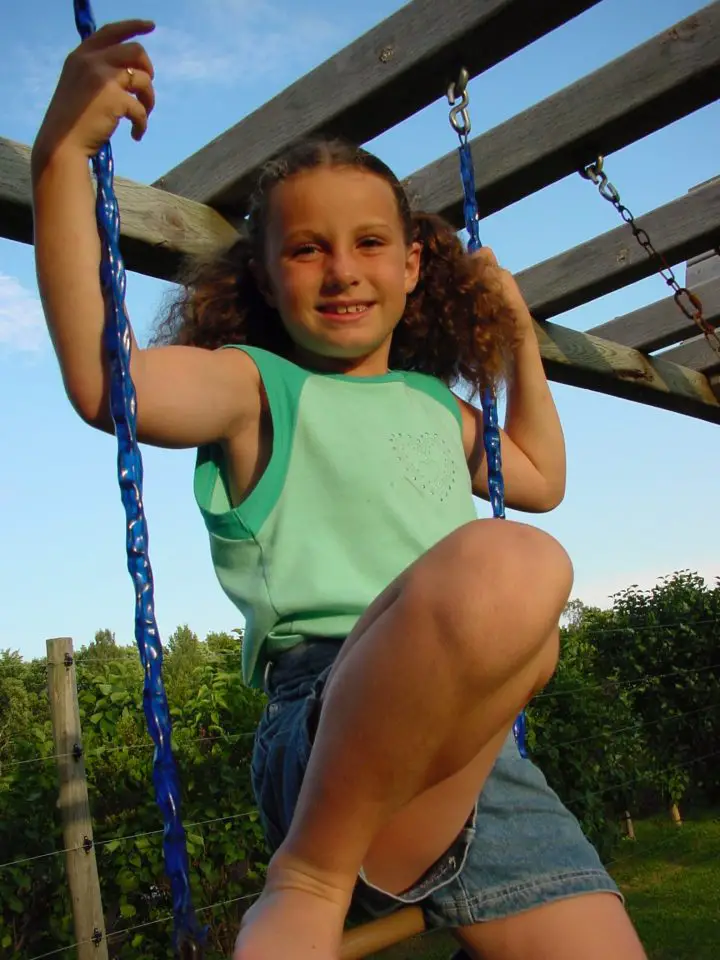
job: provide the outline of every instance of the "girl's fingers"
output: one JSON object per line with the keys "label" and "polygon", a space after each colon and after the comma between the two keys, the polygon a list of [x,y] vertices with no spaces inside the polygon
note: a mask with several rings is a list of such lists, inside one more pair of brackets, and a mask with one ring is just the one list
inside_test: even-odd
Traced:
{"label": "girl's fingers", "polygon": [[498,262],[492,250],[488,247],[484,246],[471,254],[472,258],[484,265],[496,267],[498,266]]}
{"label": "girl's fingers", "polygon": [[155,22],[139,19],[128,20],[111,23],[102,26],[92,35],[84,41],[82,45],[87,50],[99,50],[125,42],[135,36],[147,34],[155,29]]}
{"label": "girl's fingers", "polygon": [[129,93],[134,95],[143,106],[147,115],[151,113],[155,105],[155,93],[151,77],[146,71],[139,69],[131,68],[127,68],[119,75],[119,84]]}
{"label": "girl's fingers", "polygon": [[126,42],[109,47],[100,55],[103,61],[111,66],[123,68],[129,67],[146,72],[150,77],[154,77],[154,67],[144,47],[139,42]]}
{"label": "girl's fingers", "polygon": [[145,107],[136,96],[128,94],[125,101],[125,115],[130,121],[132,125],[131,137],[138,142],[144,135],[147,129],[148,121],[148,113]]}

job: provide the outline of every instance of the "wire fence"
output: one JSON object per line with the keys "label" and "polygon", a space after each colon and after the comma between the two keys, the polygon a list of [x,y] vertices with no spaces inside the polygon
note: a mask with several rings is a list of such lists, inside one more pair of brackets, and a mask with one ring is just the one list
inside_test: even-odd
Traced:
{"label": "wire fence", "polygon": [[[533,698],[533,702],[595,691],[610,691],[620,689],[627,689],[645,684],[649,681],[706,673],[715,670],[720,670],[720,662],[696,667],[688,667],[656,673],[649,672],[630,680],[608,680],[594,685],[588,684],[568,689],[554,690],[538,694]],[[72,752],[62,754],[52,753],[47,755],[12,761],[0,761],[0,773],[14,766],[28,765],[74,757]],[[82,755],[87,757],[103,755],[121,751],[152,750],[154,745],[149,739],[147,743],[111,746],[104,745]],[[254,737],[254,731],[237,734],[224,734],[198,737],[184,742],[189,743],[210,743],[214,741],[227,741]],[[688,626],[688,621],[678,621],[673,623],[652,624],[632,628],[635,632],[640,631],[664,629],[674,629]],[[89,658],[83,662],[96,663],[129,662],[129,657],[122,658]],[[699,625],[720,624],[720,617],[691,621],[692,626]],[[609,628],[596,631],[593,636],[619,632],[628,628]],[[18,741],[9,741],[0,744],[2,748],[18,745]],[[559,748],[584,741],[578,740],[559,744]],[[63,662],[58,662],[56,666],[68,666]],[[238,656],[236,651],[229,652],[234,656]],[[617,732],[622,732],[625,728],[620,728]],[[714,709],[712,705],[706,709]]]}
{"label": "wire fence", "polygon": [[[602,636],[630,631],[641,634],[650,631],[663,629],[668,630],[677,630],[720,623],[720,619],[716,617],[708,618],[688,619],[666,622],[608,627],[593,628],[593,636]],[[117,663],[136,663],[136,654],[132,648],[127,648],[127,653],[117,657],[97,657],[87,654],[81,650],[74,655],[73,662],[76,667],[81,667],[86,664],[91,665]],[[229,659],[239,660],[240,654],[239,649],[230,649],[223,651],[210,651],[202,650],[200,665],[226,662]],[[48,663],[47,659],[40,659],[37,663],[44,665]],[[65,666],[64,662],[53,663],[49,661],[52,665]]]}
{"label": "wire fence", "polygon": [[[95,756],[104,756],[119,752],[129,752],[153,750],[154,744],[149,740],[147,743],[135,744],[125,744],[112,747],[104,745],[82,753],[83,758],[91,758]],[[250,739],[254,737],[254,730],[237,734],[216,734],[181,740],[183,746],[202,743],[207,744],[215,742],[231,742],[243,739]],[[0,762],[0,774],[5,769],[10,769],[16,766],[31,765],[77,757],[74,751],[63,753],[57,753],[4,763]],[[13,744],[12,740],[9,745]],[[17,741],[13,742],[17,745]]]}
{"label": "wire fence", "polygon": [[[697,709],[681,712],[674,715],[601,731],[591,736],[576,738],[552,744],[554,749],[559,750],[576,745],[614,737],[620,733],[649,727],[664,723],[679,721],[688,717],[720,711],[720,699],[718,701]],[[119,834],[110,838],[94,841],[94,846],[99,847],[114,843],[119,843],[150,836],[160,836],[163,832],[162,828],[128,835]],[[44,853],[33,856],[0,863],[0,869],[49,857],[58,856],[84,848],[79,846]],[[186,823],[185,828],[195,827],[245,818],[250,815],[246,812],[205,820]],[[243,737],[254,737],[254,732],[244,734],[195,738],[188,743],[211,742],[221,740],[231,740]],[[586,796],[603,794],[638,782],[642,777],[613,784],[596,794],[587,794]],[[681,767],[720,755],[719,750],[678,764]],[[36,762],[73,757],[72,753],[36,758]],[[119,751],[126,749],[138,749],[138,744],[127,747],[110,748]],[[103,753],[103,748],[89,752],[87,756],[97,755]],[[142,748],[151,748],[153,744],[146,744]],[[668,674],[660,675],[649,674],[648,676],[668,676]],[[34,761],[19,761],[20,764]]]}
{"label": "wire fence", "polygon": [[[133,932],[162,924],[171,923],[173,919],[172,913],[162,917],[138,923],[128,927],[124,927],[106,934],[106,940],[110,943]],[[249,902],[259,898],[259,892],[219,901],[200,907],[195,911],[199,914],[245,901]],[[86,944],[95,943],[92,939],[78,941],[42,954],[36,955],[28,960],[41,960],[45,958],[58,955]]]}
{"label": "wire fence", "polygon": [[[711,702],[649,718],[645,718],[549,743],[538,742],[535,759],[543,766],[542,753],[551,747],[556,753],[595,742],[601,750],[622,734],[662,728],[663,734],[670,733],[674,725],[691,719],[699,724],[712,721],[714,730],[720,729],[715,717],[720,713],[720,685]],[[681,685],[688,677],[717,679],[709,674],[720,669],[720,662],[645,673],[631,679],[610,679],[601,682],[548,690],[534,698],[546,711],[555,700],[597,692],[614,698],[622,691],[651,690],[662,681],[676,681]],[[579,817],[590,798],[608,797],[647,781],[648,775],[646,770],[638,775],[609,783],[597,790],[586,792],[580,797],[565,800],[566,806]],[[250,740],[255,736],[254,730],[231,734],[213,733],[195,737],[178,735],[174,748],[179,752],[200,745],[230,744]],[[161,841],[162,828],[131,833],[117,832],[96,839],[91,843],[97,850],[108,849],[114,851],[147,839]],[[184,824],[187,830],[199,831],[203,837],[211,838],[213,831],[224,825],[234,825],[257,814],[252,809],[191,821]],[[18,774],[34,766],[77,758],[77,752],[71,751],[0,761],[0,776],[14,770]],[[84,844],[7,859],[0,863],[0,883],[3,873],[17,867],[60,857],[88,848]],[[82,752],[83,759],[91,765],[94,761],[113,754],[151,751],[153,746],[148,737],[148,742],[127,744],[105,743]],[[105,936],[109,945],[127,936],[171,922],[173,918],[168,914],[110,930]],[[720,749],[702,751],[674,762],[674,770],[686,770],[691,776],[693,768],[720,758]],[[651,624],[633,628],[634,632],[662,631],[720,623],[720,618],[706,618],[701,620]],[[197,912],[209,912],[250,902],[259,895],[259,890],[205,904]],[[608,869],[632,861],[640,862],[645,854],[640,844],[636,844],[629,854],[620,846],[618,854],[606,859]],[[130,656],[104,658],[74,657],[73,666],[80,668],[130,661]],[[92,941],[80,940],[27,959],[38,960],[66,953]],[[205,656],[201,665],[225,663],[231,656],[237,660],[238,652],[233,650],[220,657]],[[25,746],[26,740],[0,740],[0,753]],[[594,636],[626,630],[622,627],[593,631]],[[675,838],[671,835],[664,845],[670,850]],[[662,846],[654,844],[651,853],[656,857]]]}

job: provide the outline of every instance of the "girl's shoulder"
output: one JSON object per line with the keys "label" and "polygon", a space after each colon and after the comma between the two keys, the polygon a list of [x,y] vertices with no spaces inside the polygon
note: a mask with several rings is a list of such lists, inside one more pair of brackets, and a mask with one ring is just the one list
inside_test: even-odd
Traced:
{"label": "girl's shoulder", "polygon": [[403,376],[407,385],[424,393],[444,406],[455,418],[461,427],[463,426],[461,401],[447,384],[437,377],[423,373],[411,371],[406,371]]}

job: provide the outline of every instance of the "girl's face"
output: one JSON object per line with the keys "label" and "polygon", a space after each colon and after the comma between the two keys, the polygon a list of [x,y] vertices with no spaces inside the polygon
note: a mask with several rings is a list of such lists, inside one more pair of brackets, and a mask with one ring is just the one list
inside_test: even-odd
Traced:
{"label": "girl's face", "polygon": [[418,284],[421,244],[407,245],[395,196],[389,183],[373,173],[350,167],[321,167],[289,177],[275,186],[269,199],[263,284],[268,302],[277,309],[296,346],[297,358],[318,369],[369,375],[386,372],[392,334],[404,312],[407,294]]}

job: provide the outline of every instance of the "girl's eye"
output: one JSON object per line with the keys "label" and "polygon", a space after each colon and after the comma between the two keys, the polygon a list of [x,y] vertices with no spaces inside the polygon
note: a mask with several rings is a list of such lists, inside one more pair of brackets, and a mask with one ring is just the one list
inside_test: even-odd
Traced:
{"label": "girl's eye", "polygon": [[360,243],[363,247],[364,246],[374,247],[383,245],[382,239],[378,237],[366,237],[361,240]]}
{"label": "girl's eye", "polygon": [[308,243],[298,247],[293,251],[293,256],[306,256],[311,255],[317,252],[318,248],[316,245]]}

